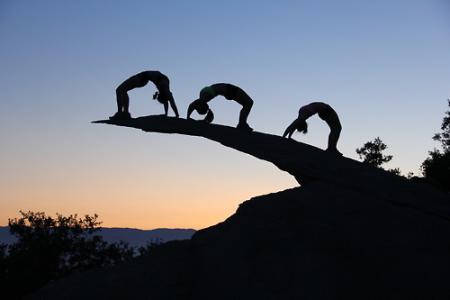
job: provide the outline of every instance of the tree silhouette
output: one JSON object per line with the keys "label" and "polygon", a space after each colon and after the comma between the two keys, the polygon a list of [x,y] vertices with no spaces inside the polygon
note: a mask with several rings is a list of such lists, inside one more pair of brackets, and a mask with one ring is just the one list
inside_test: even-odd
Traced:
{"label": "tree silhouette", "polygon": [[[436,133],[433,137],[434,140],[440,142],[443,149],[443,152],[446,153],[450,152],[450,110],[445,112],[445,115],[442,122],[441,127],[442,132],[440,133]],[[450,99],[447,99],[448,103],[449,108],[450,106]]]}
{"label": "tree silhouette", "polygon": [[362,161],[376,167],[381,167],[385,163],[389,162],[393,157],[392,155],[384,155],[383,152],[387,147],[387,145],[383,143],[381,139],[378,137],[372,141],[366,142],[361,148],[357,148],[356,151]]}
{"label": "tree silhouette", "polygon": [[[429,157],[422,163],[421,167],[423,175],[429,182],[439,187],[449,191],[450,189],[450,110],[446,111],[442,122],[441,127],[442,132],[436,133],[433,137],[434,140],[440,142],[442,150],[436,149],[429,152]],[[450,108],[450,99],[448,99],[448,105]]]}
{"label": "tree silhouette", "polygon": [[[399,168],[391,168],[393,169],[388,169],[387,171],[393,174],[400,176],[402,176],[401,171]],[[411,171],[410,173],[406,176],[410,176]],[[413,176],[412,174],[411,176]]]}
{"label": "tree silhouette", "polygon": [[97,214],[93,216],[85,215],[82,219],[75,215],[64,216],[59,214],[54,218],[47,216],[42,212],[21,212],[21,218],[9,219],[10,232],[17,237],[17,242],[11,245],[6,249],[0,249],[0,253],[3,257],[3,268],[0,272],[1,279],[5,284],[2,294],[17,296],[24,295],[44,285],[48,282],[65,276],[76,270],[84,270],[96,267],[110,266],[132,258],[134,250],[124,243],[107,243],[101,237],[94,234],[100,224]]}

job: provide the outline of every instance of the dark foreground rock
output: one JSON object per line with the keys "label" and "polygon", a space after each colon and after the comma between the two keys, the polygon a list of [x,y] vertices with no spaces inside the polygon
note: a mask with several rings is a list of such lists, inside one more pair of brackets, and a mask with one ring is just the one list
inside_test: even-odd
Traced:
{"label": "dark foreground rock", "polygon": [[146,256],[114,268],[81,273],[51,284],[33,295],[32,299],[342,299],[450,299],[450,200],[448,196],[424,184],[413,182],[345,158],[331,156],[316,148],[268,134],[239,132],[233,136],[233,128],[183,120],[166,120],[152,117],[123,125],[140,128],[147,131],[176,132],[208,137],[231,147],[270,161],[300,180],[302,187],[253,198],[241,204],[236,213],[220,224],[198,231],[191,240],[170,242]]}

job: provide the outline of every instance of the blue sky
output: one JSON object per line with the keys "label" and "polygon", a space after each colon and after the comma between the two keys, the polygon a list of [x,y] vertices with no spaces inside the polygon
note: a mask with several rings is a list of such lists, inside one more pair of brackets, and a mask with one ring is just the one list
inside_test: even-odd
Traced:
{"label": "blue sky", "polygon": [[[0,85],[1,89],[0,136],[2,143],[0,189],[1,225],[21,209],[38,209],[51,212],[98,212],[107,224],[151,227],[180,225],[174,220],[188,220],[182,208],[191,205],[210,209],[195,216],[199,221],[185,224],[200,227],[216,221],[235,210],[237,204],[251,196],[295,186],[295,181],[269,164],[197,138],[142,133],[138,131],[90,124],[92,120],[103,119],[115,112],[115,87],[128,77],[142,70],[159,70],[168,75],[180,113],[185,116],[187,106],[204,86],[218,82],[228,82],[241,86],[255,101],[248,122],[258,131],[280,134],[295,117],[300,106],[313,101],[330,103],[340,115],[343,131],[338,146],[346,156],[356,158],[355,148],[378,136],[388,145],[388,152],[395,156],[389,166],[416,172],[429,151],[436,146],[431,137],[439,128],[450,92],[450,2],[442,0],[381,1],[4,1],[0,3]],[[163,107],[150,99],[156,88],[150,86],[130,92],[132,116],[163,113]],[[216,116],[215,122],[234,126],[237,122],[239,106],[218,97],[211,104]],[[310,123],[309,135],[296,134],[295,138],[322,148],[326,146],[328,128],[316,116]],[[124,210],[131,215],[142,213],[141,222],[116,221]],[[175,192],[169,202],[164,192],[171,187],[183,191],[184,201]],[[111,196],[111,189],[119,197],[107,205],[98,199]],[[240,191],[229,195],[225,192],[231,186]],[[220,193],[220,200],[211,205],[211,198]],[[122,199],[134,207],[126,211]],[[153,219],[169,221],[146,221],[155,209]],[[209,186],[211,194],[203,192],[205,185]],[[208,210],[214,218],[208,219]]]}

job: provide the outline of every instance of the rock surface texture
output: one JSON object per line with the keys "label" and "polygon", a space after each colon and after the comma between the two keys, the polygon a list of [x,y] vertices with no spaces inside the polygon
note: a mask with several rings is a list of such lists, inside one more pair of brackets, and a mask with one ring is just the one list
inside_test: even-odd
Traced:
{"label": "rock surface texture", "polygon": [[189,240],[166,243],[149,255],[108,270],[101,269],[75,275],[49,285],[30,297],[37,299],[271,299],[450,299],[450,196],[422,183],[411,181],[350,159],[333,155],[311,146],[270,134],[242,131],[226,126],[210,125],[197,121],[155,116],[150,116],[123,121],[101,121],[97,122],[137,128],[149,132],[176,133],[203,137],[270,162],[294,176],[302,186],[276,193],[255,197],[241,204],[236,213],[223,222],[199,231]]}

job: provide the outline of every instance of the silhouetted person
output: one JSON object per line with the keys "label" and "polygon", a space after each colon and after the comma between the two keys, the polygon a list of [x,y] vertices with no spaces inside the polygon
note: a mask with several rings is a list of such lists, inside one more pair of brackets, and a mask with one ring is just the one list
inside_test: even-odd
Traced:
{"label": "silhouetted person", "polygon": [[179,115],[174,99],[169,86],[169,80],[167,76],[158,71],[144,71],[129,78],[119,85],[116,90],[118,112],[109,119],[127,119],[131,118],[129,111],[129,97],[127,92],[135,88],[139,88],[145,86],[150,81],[155,84],[158,90],[153,96],[154,99],[164,105],[165,115],[168,116],[168,107],[169,103],[177,118]]}
{"label": "silhouetted person", "polygon": [[253,104],[253,100],[240,88],[231,84],[223,83],[219,83],[203,88],[200,92],[199,98],[191,103],[188,108],[187,114],[187,118],[190,119],[190,116],[195,109],[198,113],[202,115],[207,114],[203,121],[210,123],[213,121],[214,117],[212,110],[208,107],[208,102],[217,96],[221,95],[222,96],[229,100],[233,100],[242,105],[239,117],[239,122],[236,128],[252,131],[253,129],[248,125],[247,120],[248,116]]}
{"label": "silhouetted person", "polygon": [[291,123],[286,129],[283,135],[285,137],[291,138],[291,137],[295,130],[297,130],[306,134],[308,126],[306,122],[307,119],[317,113],[319,117],[327,123],[330,128],[330,132],[328,140],[328,146],[327,150],[342,155],[337,149],[337,144],[340,134],[342,127],[339,118],[337,114],[331,106],[325,103],[319,102],[313,102],[300,108],[298,118]]}

